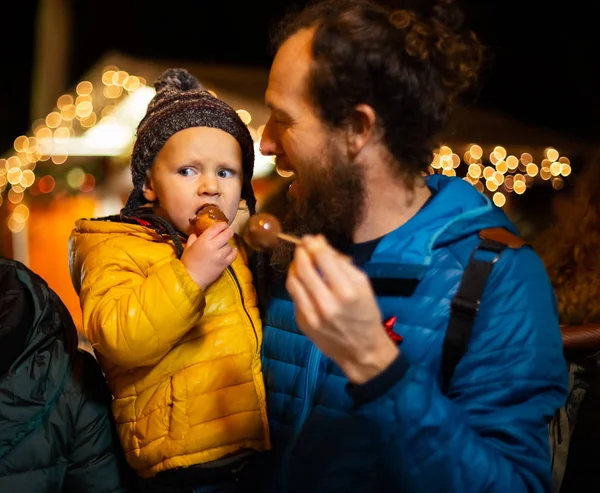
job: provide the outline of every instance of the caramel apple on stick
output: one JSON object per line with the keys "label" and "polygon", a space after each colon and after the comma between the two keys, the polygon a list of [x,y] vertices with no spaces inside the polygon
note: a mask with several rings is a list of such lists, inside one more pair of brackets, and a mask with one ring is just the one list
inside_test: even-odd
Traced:
{"label": "caramel apple on stick", "polygon": [[247,222],[242,236],[245,242],[252,248],[257,251],[266,251],[274,249],[280,240],[291,242],[295,244],[300,244],[300,239],[294,236],[282,232],[281,223],[275,216],[267,213],[259,213],[250,217]]}
{"label": "caramel apple on stick", "polygon": [[216,204],[208,203],[201,207],[194,218],[190,219],[190,223],[194,226],[194,232],[198,237],[207,229],[214,224],[220,221],[229,222],[227,218]]}

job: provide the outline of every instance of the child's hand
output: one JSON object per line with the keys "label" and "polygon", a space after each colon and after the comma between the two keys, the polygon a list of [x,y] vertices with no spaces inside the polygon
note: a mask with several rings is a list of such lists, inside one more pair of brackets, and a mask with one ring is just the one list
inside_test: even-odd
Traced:
{"label": "child's hand", "polygon": [[237,250],[227,243],[235,235],[233,230],[226,222],[219,222],[208,228],[200,237],[193,234],[190,235],[183,253],[181,259],[187,271],[200,288],[205,289],[220,276],[223,271],[233,262],[237,255]]}

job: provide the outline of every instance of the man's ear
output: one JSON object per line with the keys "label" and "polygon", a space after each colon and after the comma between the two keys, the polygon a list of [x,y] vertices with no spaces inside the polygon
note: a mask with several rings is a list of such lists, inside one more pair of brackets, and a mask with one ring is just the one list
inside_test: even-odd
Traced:
{"label": "man's ear", "polygon": [[152,181],[151,173],[147,170],[146,175],[142,189],[144,198],[149,202],[154,202],[157,200],[157,196],[154,190],[153,179]]}
{"label": "man's ear", "polygon": [[348,148],[351,154],[356,155],[362,151],[362,150],[373,137],[376,132],[376,122],[377,118],[374,109],[370,106],[366,104],[358,104],[353,110],[348,118],[347,125],[347,132]]}

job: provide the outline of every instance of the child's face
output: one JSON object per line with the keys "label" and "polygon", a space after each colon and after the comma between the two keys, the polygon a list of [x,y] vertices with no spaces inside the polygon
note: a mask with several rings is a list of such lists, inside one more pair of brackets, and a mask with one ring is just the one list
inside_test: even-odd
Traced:
{"label": "child's face", "polygon": [[144,184],[144,197],[154,205],[154,210],[157,215],[167,220],[180,232],[190,234],[193,230],[190,220],[205,203],[214,203],[223,211],[231,224],[236,215],[240,200],[243,176],[242,169],[242,153],[240,145],[231,135],[219,129],[204,127],[193,127],[178,132],[171,136],[158,154]]}

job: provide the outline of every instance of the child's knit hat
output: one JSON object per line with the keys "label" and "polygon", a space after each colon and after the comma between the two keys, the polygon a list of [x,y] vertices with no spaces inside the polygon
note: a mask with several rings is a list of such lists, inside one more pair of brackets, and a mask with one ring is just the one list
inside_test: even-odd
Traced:
{"label": "child's knit hat", "polygon": [[236,112],[227,104],[215,97],[201,86],[198,80],[185,69],[173,68],[165,71],[154,83],[156,94],[148,105],[147,112],[137,128],[137,137],[132,153],[131,166],[133,189],[122,212],[132,212],[147,202],[143,195],[143,186],[147,173],[159,152],[170,137],[179,131],[192,127],[208,127],[220,129],[232,135],[240,145],[242,153],[243,182],[241,196],[246,201],[250,214],[254,214],[256,201],[251,184],[254,161],[254,148],[252,138],[247,127]]}

